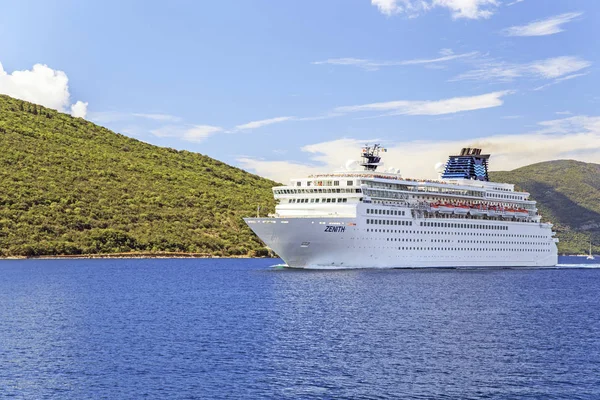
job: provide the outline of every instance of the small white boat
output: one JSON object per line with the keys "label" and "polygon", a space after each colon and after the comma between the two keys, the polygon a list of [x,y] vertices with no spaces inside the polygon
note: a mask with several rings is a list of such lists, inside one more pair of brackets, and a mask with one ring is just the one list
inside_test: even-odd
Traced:
{"label": "small white boat", "polygon": [[470,209],[468,206],[456,206],[454,209],[454,214],[461,215],[465,215],[469,213]]}
{"label": "small white boat", "polygon": [[529,216],[529,212],[527,210],[523,209],[519,209],[515,211],[515,216],[518,218],[526,218]]}
{"label": "small white boat", "polygon": [[503,211],[503,216],[509,218],[515,217],[515,210],[511,209],[507,209]]}
{"label": "small white boat", "polygon": [[502,211],[494,209],[488,209],[487,211],[487,215],[491,217],[503,216],[502,215]]}
{"label": "small white boat", "polygon": [[429,209],[430,212],[435,212],[439,211],[439,206],[436,204],[430,204]]}
{"label": "small white boat", "polygon": [[589,260],[593,260],[596,258],[592,255],[591,246],[591,242],[590,240],[589,255],[585,258]]}
{"label": "small white boat", "polygon": [[488,209],[482,208],[470,208],[469,211],[470,214],[474,216],[484,216],[488,215],[489,211]]}
{"label": "small white boat", "polygon": [[445,214],[450,214],[454,213],[455,208],[453,205],[449,204],[444,204],[439,206],[439,212]]}

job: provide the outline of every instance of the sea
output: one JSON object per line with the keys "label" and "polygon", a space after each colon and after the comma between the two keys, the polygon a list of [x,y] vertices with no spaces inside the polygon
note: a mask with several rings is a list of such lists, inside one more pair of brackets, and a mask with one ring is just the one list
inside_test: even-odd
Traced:
{"label": "sea", "polygon": [[560,258],[561,267],[555,269],[453,270],[358,270],[312,271],[271,268],[281,260],[265,259],[142,259],[0,260],[0,398],[31,399],[476,399],[600,399],[600,266],[580,257]]}

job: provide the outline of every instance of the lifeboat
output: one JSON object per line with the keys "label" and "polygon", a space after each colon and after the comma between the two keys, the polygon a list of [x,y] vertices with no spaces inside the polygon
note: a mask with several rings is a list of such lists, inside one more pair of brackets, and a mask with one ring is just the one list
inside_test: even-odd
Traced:
{"label": "lifeboat", "polygon": [[495,207],[489,207],[487,211],[487,215],[491,217],[503,216],[502,215],[502,211]]}
{"label": "lifeboat", "polygon": [[484,206],[474,206],[469,209],[469,213],[474,216],[483,216],[488,215],[489,210]]}
{"label": "lifeboat", "polygon": [[429,211],[431,212],[435,212],[439,211],[439,204],[435,203],[431,203],[429,206]]}
{"label": "lifeboat", "polygon": [[504,216],[509,218],[514,217],[516,213],[514,209],[505,209],[503,214]]}
{"label": "lifeboat", "polygon": [[527,210],[523,209],[518,209],[516,210],[515,211],[515,216],[519,218],[526,218],[529,216],[529,212]]}
{"label": "lifeboat", "polygon": [[451,204],[447,203],[439,206],[439,212],[445,214],[452,214],[454,211],[455,210],[455,206]]}
{"label": "lifeboat", "polygon": [[458,205],[454,207],[454,214],[463,215],[465,215],[469,213],[470,209],[470,207],[465,205]]}

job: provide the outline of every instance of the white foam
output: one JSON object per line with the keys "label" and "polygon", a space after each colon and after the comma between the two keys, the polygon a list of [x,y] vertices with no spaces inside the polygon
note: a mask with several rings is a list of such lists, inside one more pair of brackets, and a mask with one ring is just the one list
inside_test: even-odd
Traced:
{"label": "white foam", "polygon": [[574,268],[578,269],[582,268],[589,269],[600,269],[600,264],[595,263],[597,264],[557,264],[556,268]]}

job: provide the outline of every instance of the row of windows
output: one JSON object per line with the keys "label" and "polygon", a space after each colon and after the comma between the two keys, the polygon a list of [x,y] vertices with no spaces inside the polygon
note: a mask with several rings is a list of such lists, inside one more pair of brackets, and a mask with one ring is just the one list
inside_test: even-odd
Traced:
{"label": "row of windows", "polygon": [[372,232],[395,233],[407,233],[413,234],[418,232],[412,231],[408,231],[401,230],[403,231],[398,230],[374,229],[369,229],[365,230],[368,232]]}
{"label": "row of windows", "polygon": [[490,248],[450,248],[442,247],[444,248],[430,247],[398,247],[398,250],[407,250],[430,251],[469,251],[484,252],[488,251],[505,252],[509,251],[514,252],[550,252],[550,249],[524,249],[514,248],[510,249]]}
{"label": "row of windows", "polygon": [[[437,231],[409,231],[389,229],[371,229],[367,228],[366,231],[369,232],[396,233],[418,234],[431,235],[435,235],[466,236],[477,236],[500,237],[510,237],[529,238],[548,239],[548,236],[538,235],[505,234],[486,233],[480,232],[475,232],[471,233],[465,232]],[[376,220],[370,220],[373,221],[378,221]]]}
{"label": "row of windows", "polygon": [[[332,181],[328,180],[326,181],[308,181],[306,182],[306,186],[340,186],[340,180],[336,180]],[[347,186],[352,186],[353,184],[353,180],[347,180],[346,183]],[[295,186],[300,186],[302,185],[302,181],[297,181]]]}
{"label": "row of windows", "polygon": [[510,245],[511,244],[532,245],[544,245],[549,246],[550,244],[546,242],[547,243],[541,242],[523,242],[501,241],[481,241],[459,240],[456,242],[461,243],[474,243],[495,244],[506,244]]}
{"label": "row of windows", "polygon": [[320,203],[318,202],[325,203],[345,203],[347,202],[347,198],[330,198],[316,199],[310,198],[312,199],[303,198],[305,199],[291,199],[290,198],[289,203]]}
{"label": "row of windows", "polygon": [[397,220],[383,220],[367,219],[366,222],[368,224],[389,225],[397,225],[408,226],[412,226],[412,221],[408,221],[402,220],[401,221]]}
{"label": "row of windows", "polygon": [[403,216],[405,215],[405,211],[399,210],[393,210],[373,209],[367,209],[367,214],[387,215],[394,215]]}
{"label": "row of windows", "polygon": [[488,193],[488,197],[491,197],[509,199],[520,200],[524,200],[523,196],[508,195],[492,193]]}
{"label": "row of windows", "polygon": [[[365,189],[369,191],[367,194],[373,197],[378,197],[385,198],[385,200],[373,200],[372,203],[387,206],[391,204],[398,204],[397,200],[413,199],[417,199],[421,205],[429,201],[436,201],[440,202],[451,203],[462,199],[441,197],[436,197],[417,195],[406,195],[399,192],[384,192]],[[529,207],[522,204],[509,201],[491,201],[469,200],[470,203],[474,205],[481,205],[496,206],[508,208],[514,208]],[[449,215],[450,218],[456,218],[456,216]],[[469,199],[463,198],[464,201]]]}
{"label": "row of windows", "polygon": [[[518,245],[544,245],[549,246],[549,243],[520,242],[511,242],[489,241],[460,241],[459,239],[458,243],[467,243],[490,244],[495,244]],[[424,242],[424,239],[402,238],[386,238],[386,241],[403,242]],[[451,242],[450,240],[438,239],[434,239],[430,242],[437,243],[447,243]]]}
{"label": "row of windows", "polygon": [[501,230],[508,230],[508,226],[495,225],[479,224],[454,223],[440,222],[431,222],[425,221],[427,222],[420,222],[420,226],[431,227],[457,228],[476,229]]}
{"label": "row of windows", "polygon": [[[457,189],[433,186],[417,186],[401,184],[392,184],[376,182],[370,182],[368,181],[363,183],[365,183],[369,189],[383,197],[388,197],[390,193],[388,191],[429,193],[434,194],[440,193],[442,195],[468,196],[474,197],[484,197],[484,192],[465,189]],[[382,189],[384,190],[377,190]]]}
{"label": "row of windows", "polygon": [[332,189],[332,188],[318,188],[313,189],[274,189],[274,194],[280,195],[283,194],[306,194],[327,193],[361,193],[361,189],[343,188]]}

